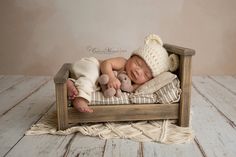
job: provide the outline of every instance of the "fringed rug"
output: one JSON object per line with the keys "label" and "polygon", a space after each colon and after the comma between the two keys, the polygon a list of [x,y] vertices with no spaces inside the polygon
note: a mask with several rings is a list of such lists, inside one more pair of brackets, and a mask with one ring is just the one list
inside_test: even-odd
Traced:
{"label": "fringed rug", "polygon": [[180,127],[174,124],[174,121],[167,120],[149,121],[127,122],[114,122],[98,123],[94,124],[91,123],[81,124],[77,126],[69,128],[63,131],[57,131],[57,121],[55,112],[50,112],[52,113],[47,114],[38,122],[31,127],[25,134],[28,135],[39,135],[43,134],[64,135],[68,135],[76,132],[80,132],[84,135],[91,136],[96,136],[102,139],[119,138],[123,138],[130,139],[136,141],[143,142],[150,141],[168,144],[187,143],[193,141],[194,137],[193,130],[189,127]]}

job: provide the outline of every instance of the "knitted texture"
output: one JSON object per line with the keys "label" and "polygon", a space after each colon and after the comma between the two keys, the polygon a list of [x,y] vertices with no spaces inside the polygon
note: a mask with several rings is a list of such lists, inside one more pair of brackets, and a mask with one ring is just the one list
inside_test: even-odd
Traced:
{"label": "knitted texture", "polygon": [[144,45],[133,52],[132,55],[136,55],[140,57],[144,60],[151,70],[154,78],[156,76],[163,72],[170,70],[172,71],[177,69],[177,67],[171,67],[174,66],[179,66],[175,64],[179,63],[175,60],[173,61],[177,63],[172,63],[171,64],[170,59],[166,50],[163,46],[163,43],[160,37],[154,34],[150,34],[152,35],[147,36],[144,41]]}

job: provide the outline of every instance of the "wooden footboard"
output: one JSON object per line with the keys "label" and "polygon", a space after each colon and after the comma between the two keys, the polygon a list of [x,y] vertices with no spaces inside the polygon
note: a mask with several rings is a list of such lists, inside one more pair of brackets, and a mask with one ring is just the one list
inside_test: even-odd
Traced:
{"label": "wooden footboard", "polygon": [[72,125],[83,122],[95,122],[118,121],[145,120],[170,119],[178,119],[178,124],[181,126],[189,126],[190,107],[191,95],[191,59],[195,52],[194,50],[168,44],[164,44],[164,46],[169,53],[173,53],[178,55],[180,59],[180,65],[177,74],[180,80],[182,93],[181,94],[181,98],[179,103],[167,104],[146,104],[114,105],[107,105],[91,106],[95,113],[78,113],[75,109],[67,107],[67,98],[66,81],[70,75],[70,71],[71,63],[65,63],[57,73],[54,78],[56,93],[57,116],[58,124],[58,129],[63,130],[67,128]]}

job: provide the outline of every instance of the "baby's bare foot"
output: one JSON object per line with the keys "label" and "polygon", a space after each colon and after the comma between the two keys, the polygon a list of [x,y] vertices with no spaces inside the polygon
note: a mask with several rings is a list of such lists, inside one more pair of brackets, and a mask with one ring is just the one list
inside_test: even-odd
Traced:
{"label": "baby's bare foot", "polygon": [[73,100],[78,94],[78,92],[74,84],[71,80],[67,80],[66,85],[67,83],[67,91],[69,99]]}
{"label": "baby's bare foot", "polygon": [[93,111],[88,105],[88,101],[85,99],[80,97],[76,97],[73,102],[73,106],[79,111],[81,112],[85,112],[92,113]]}

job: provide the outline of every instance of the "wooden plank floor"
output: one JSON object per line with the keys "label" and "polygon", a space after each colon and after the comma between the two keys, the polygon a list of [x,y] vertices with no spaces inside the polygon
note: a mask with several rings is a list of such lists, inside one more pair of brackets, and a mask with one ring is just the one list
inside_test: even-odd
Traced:
{"label": "wooden plank floor", "polygon": [[67,136],[39,135],[41,136],[24,136],[25,131],[33,124],[37,122],[45,113],[55,110],[55,98],[54,85],[51,77],[41,76],[26,76],[18,75],[12,76],[0,75],[0,156],[22,156],[26,157],[39,156],[43,157],[48,156],[52,157],[57,156],[67,156],[72,157],[76,156],[97,157],[170,157],[216,157],[236,157],[236,151],[236,76],[193,76],[192,101],[191,113],[192,111],[191,123],[196,135],[194,142],[190,144],[183,144],[167,145],[150,142],[136,142],[128,140],[120,139],[102,140],[98,138],[84,136],[79,133]]}

